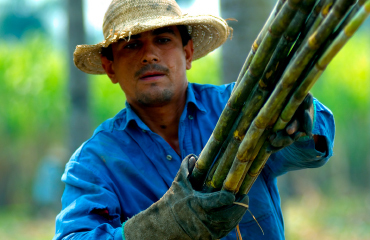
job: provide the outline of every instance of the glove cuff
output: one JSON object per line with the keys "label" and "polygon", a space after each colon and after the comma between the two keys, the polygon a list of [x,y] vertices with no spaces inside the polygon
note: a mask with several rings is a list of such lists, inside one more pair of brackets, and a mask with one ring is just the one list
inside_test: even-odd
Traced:
{"label": "glove cuff", "polygon": [[129,240],[134,240],[139,239],[143,240],[162,239],[171,239],[186,240],[190,240],[190,238],[176,222],[170,209],[164,201],[161,199],[153,204],[147,209],[134,216],[125,222],[123,228],[123,233],[124,239]]}

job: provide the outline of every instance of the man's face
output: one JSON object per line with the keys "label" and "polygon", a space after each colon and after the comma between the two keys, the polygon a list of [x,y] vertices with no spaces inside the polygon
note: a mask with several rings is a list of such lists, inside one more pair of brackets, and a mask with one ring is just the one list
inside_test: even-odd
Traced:
{"label": "man's face", "polygon": [[193,47],[191,39],[186,46],[183,46],[180,34],[176,26],[162,28],[132,36],[129,41],[122,40],[112,44],[113,57],[114,61],[110,61],[104,57],[102,57],[103,66],[113,83],[119,83],[125,94],[128,102],[136,106],[161,106],[185,97],[186,90],[187,86],[186,69],[190,69],[193,53]]}

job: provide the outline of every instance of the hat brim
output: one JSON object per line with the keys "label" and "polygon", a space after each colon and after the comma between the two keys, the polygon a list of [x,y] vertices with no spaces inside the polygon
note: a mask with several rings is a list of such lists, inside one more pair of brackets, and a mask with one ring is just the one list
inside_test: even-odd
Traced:
{"label": "hat brim", "polygon": [[74,62],[77,68],[86,73],[93,74],[104,74],[105,72],[102,66],[100,55],[102,47],[106,47],[120,39],[162,27],[178,25],[186,25],[191,27],[190,35],[192,36],[194,48],[193,60],[199,59],[220,46],[226,41],[230,33],[230,29],[224,19],[209,15],[200,15],[196,16],[184,15],[180,17],[161,17],[138,23],[130,27],[130,29],[124,30],[111,35],[106,40],[94,45],[78,45],[75,50],[74,55]]}

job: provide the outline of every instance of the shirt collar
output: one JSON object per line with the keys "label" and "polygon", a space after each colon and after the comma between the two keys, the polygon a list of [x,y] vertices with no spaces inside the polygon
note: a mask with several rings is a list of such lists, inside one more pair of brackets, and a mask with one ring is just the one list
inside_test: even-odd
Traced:
{"label": "shirt collar", "polygon": [[188,107],[188,105],[190,102],[194,104],[200,112],[206,113],[207,112],[202,102],[200,100],[199,102],[199,97],[198,93],[194,91],[194,85],[193,83],[189,83],[188,85],[187,92],[187,96],[186,107]]}
{"label": "shirt collar", "polygon": [[[118,125],[117,130],[125,130],[131,121],[136,122],[137,125],[143,130],[150,131],[149,127],[145,124],[135,112],[127,101],[126,102],[126,110],[122,112],[126,112],[126,117],[122,116],[121,115],[122,120],[120,124]],[[197,98],[198,94],[194,92],[193,83],[189,83],[187,89],[187,97],[184,111],[189,107],[189,103],[191,103],[200,111],[204,113],[206,113],[207,112],[205,108],[201,102]]]}

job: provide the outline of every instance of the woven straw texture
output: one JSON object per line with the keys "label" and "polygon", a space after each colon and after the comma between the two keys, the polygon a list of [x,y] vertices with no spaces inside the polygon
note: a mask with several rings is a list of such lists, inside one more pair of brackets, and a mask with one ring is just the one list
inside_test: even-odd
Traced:
{"label": "woven straw texture", "polygon": [[103,33],[106,40],[94,45],[78,45],[74,53],[74,64],[81,70],[90,74],[104,74],[105,72],[101,65],[100,54],[102,47],[106,47],[120,39],[158,28],[173,25],[187,25],[194,44],[194,52],[193,59],[195,60],[200,58],[217,48],[225,42],[230,33],[230,28],[225,21],[221,18],[209,15],[201,15],[193,16],[181,13],[181,10],[175,0],[113,0],[108,8],[103,21]]}

